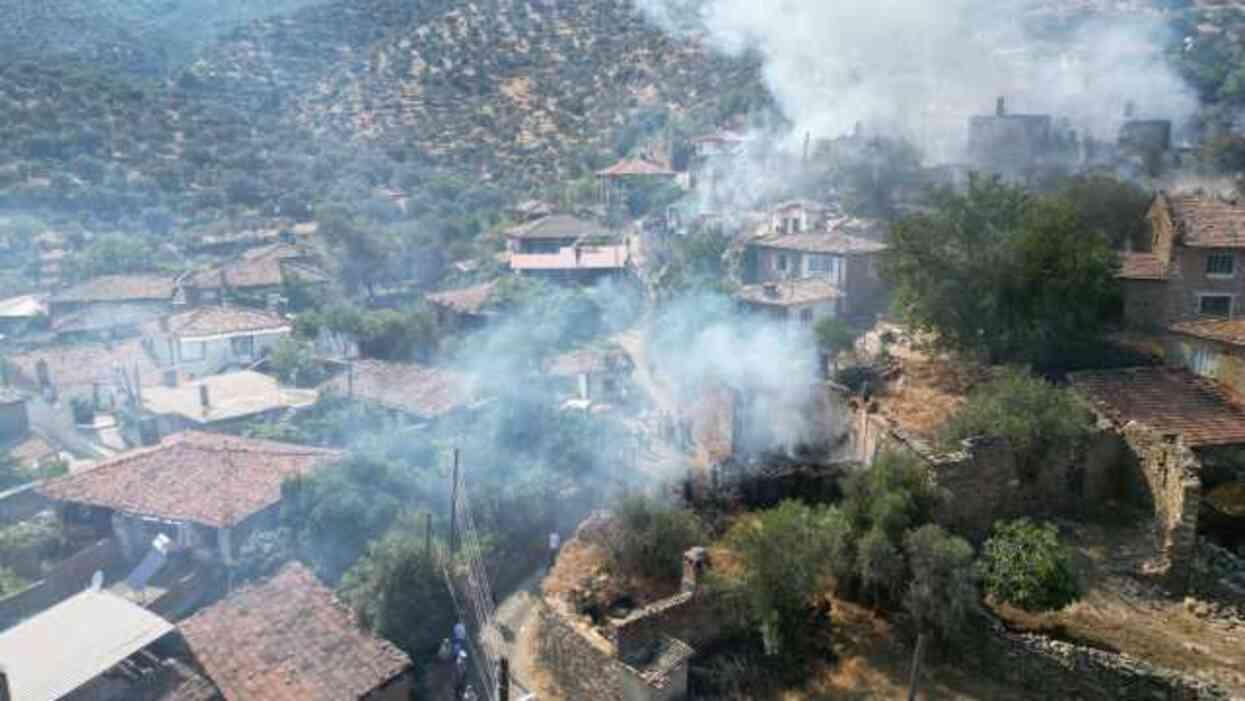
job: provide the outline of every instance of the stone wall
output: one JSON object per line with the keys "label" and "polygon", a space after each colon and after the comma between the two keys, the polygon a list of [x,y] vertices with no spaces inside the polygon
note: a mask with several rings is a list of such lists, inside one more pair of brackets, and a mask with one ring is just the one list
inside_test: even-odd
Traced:
{"label": "stone wall", "polygon": [[40,512],[52,507],[53,503],[37,491],[42,482],[32,482],[0,493],[0,526],[7,526],[28,520]]}
{"label": "stone wall", "polygon": [[546,605],[539,605],[537,615],[539,629],[537,640],[539,659],[567,698],[600,701],[624,701],[623,666],[610,654],[608,643],[603,639],[595,642],[588,637],[595,634],[591,631],[581,630],[573,622]]}
{"label": "stone wall", "polygon": [[1139,473],[1135,478],[1152,500],[1155,513],[1156,536],[1164,561],[1168,587],[1181,592],[1187,585],[1196,551],[1197,520],[1201,499],[1200,461],[1178,435],[1163,435],[1141,424],[1132,421],[1122,429],[1124,439],[1135,456],[1132,464]]}
{"label": "stone wall", "polygon": [[991,643],[985,646],[986,661],[992,668],[992,675],[1018,688],[1040,693],[1047,699],[1080,699],[1084,701],[1113,701],[1117,699],[1154,699],[1158,701],[1196,701],[1227,700],[1227,694],[1213,686],[1126,656],[1053,640],[1040,635],[1013,633],[1000,628],[994,632]]}
{"label": "stone wall", "polygon": [[4,630],[84,590],[90,585],[93,574],[97,571],[104,571],[106,586],[124,572],[124,564],[120,556],[120,549],[115,539],[110,538],[98,542],[60,563],[42,580],[19,592],[0,600],[0,630]]}

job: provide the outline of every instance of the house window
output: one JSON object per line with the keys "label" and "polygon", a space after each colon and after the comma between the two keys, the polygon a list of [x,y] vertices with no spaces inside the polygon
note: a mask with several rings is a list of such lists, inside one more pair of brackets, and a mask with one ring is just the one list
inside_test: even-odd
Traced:
{"label": "house window", "polygon": [[1232,310],[1232,295],[1203,294],[1199,296],[1199,314],[1206,316],[1226,318],[1230,318]]}
{"label": "house window", "polygon": [[1211,351],[1205,347],[1200,345],[1194,347],[1189,356],[1189,369],[1196,374],[1208,377],[1213,376],[1215,368],[1214,357]]}
{"label": "house window", "polygon": [[1234,274],[1234,268],[1235,256],[1231,253],[1224,253],[1220,254],[1209,254],[1206,259],[1206,275],[1214,277],[1232,277]]}
{"label": "house window", "polygon": [[231,339],[232,352],[235,357],[242,357],[249,358],[254,356],[254,336],[247,336],[235,337]]}
{"label": "house window", "polygon": [[808,265],[810,273],[820,273],[824,274],[831,272],[831,257],[826,255],[810,255]]}
{"label": "house window", "polygon": [[206,357],[206,342],[197,342],[182,341],[179,347],[180,353],[179,353],[181,361],[203,361]]}

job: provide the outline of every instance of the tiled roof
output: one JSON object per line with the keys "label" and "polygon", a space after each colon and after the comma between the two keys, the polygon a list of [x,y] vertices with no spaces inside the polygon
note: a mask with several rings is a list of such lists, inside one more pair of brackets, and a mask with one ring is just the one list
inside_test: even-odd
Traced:
{"label": "tiled roof", "polygon": [[222,278],[229,287],[238,288],[274,287],[282,285],[286,279],[297,279],[309,282],[325,282],[329,277],[322,271],[300,259],[305,258],[305,253],[295,246],[283,242],[246,250],[235,259],[215,268],[197,273],[188,277],[187,284],[197,288],[212,289],[221,287]]}
{"label": "tiled roof", "polygon": [[[144,409],[158,415],[174,415],[199,425],[233,420],[282,409],[315,405],[319,394],[313,390],[303,390],[281,387],[273,376],[245,370],[231,373],[209,375],[195,381],[183,383],[175,387],[155,386],[144,388],[142,397]],[[208,389],[209,405],[206,410],[202,407],[201,394],[204,387]]]}
{"label": "tiled roof", "polygon": [[64,290],[54,295],[51,301],[63,303],[80,303],[147,300],[160,301],[171,301],[175,291],[175,279],[169,276],[146,274],[134,275],[111,275],[96,277]]}
{"label": "tiled roof", "polygon": [[886,244],[866,239],[839,233],[804,233],[783,235],[760,239],[753,242],[753,245],[784,250],[814,253],[845,255],[878,253],[889,248]]}
{"label": "tiled roof", "polygon": [[591,372],[624,371],[630,369],[631,365],[630,357],[620,348],[612,349],[579,349],[568,352],[555,357],[548,362],[546,370],[550,375],[568,377]]}
{"label": "tiled roof", "polygon": [[738,293],[738,298],[749,303],[772,306],[785,306],[800,305],[833,300],[843,297],[843,293],[827,280],[819,278],[805,278],[794,280],[743,286]]}
{"label": "tiled roof", "polygon": [[564,214],[558,214],[545,217],[530,223],[510,229],[506,235],[512,238],[527,239],[566,239],[570,238],[610,236],[610,232],[600,224]]}
{"label": "tiled roof", "polygon": [[832,207],[826,204],[812,200],[804,199],[794,199],[775,204],[769,211],[776,213],[789,211],[797,209],[803,209],[812,212],[827,212],[832,211]]}
{"label": "tiled roof", "polygon": [[159,316],[163,309],[140,303],[119,302],[111,304],[88,307],[72,313],[56,316],[52,324],[52,330],[59,334],[93,331],[129,326],[136,326]]}
{"label": "tiled roof", "polygon": [[136,366],[141,384],[159,382],[159,368],[144,348],[140,339],[130,339],[119,343],[107,344],[102,343],[53,346],[11,356],[6,359],[14,371],[14,382],[25,387],[38,387],[37,365],[40,359],[46,361],[51,383],[62,391],[71,388],[89,388],[92,384],[111,385],[115,383],[118,369],[124,369],[132,382]]}
{"label": "tiled roof", "polygon": [[228,701],[342,701],[360,699],[412,670],[411,659],[390,643],[360,629],[349,610],[301,564],[291,562],[266,582],[237,590],[228,597],[181,622],[179,628],[193,656]]}
{"label": "tiled roof", "polygon": [[602,177],[645,176],[674,176],[675,172],[663,166],[642,160],[623,159],[605,169],[598,171],[596,175]]}
{"label": "tiled roof", "polygon": [[1167,278],[1166,264],[1156,255],[1151,253],[1142,253],[1133,252],[1121,254],[1121,268],[1117,276],[1124,279],[1143,280],[1162,280]]}
{"label": "tiled roof", "polygon": [[435,368],[414,364],[367,359],[352,362],[352,370],[341,373],[324,385],[322,389],[329,388],[341,395],[372,402],[391,409],[408,412],[424,418],[435,418],[471,404],[474,400],[474,379],[467,374],[444,368]]}
{"label": "tiled roof", "polygon": [[1226,320],[1216,319],[1204,319],[1176,323],[1169,327],[1171,331],[1177,333],[1239,346],[1245,346],[1245,319]]}
{"label": "tiled roof", "polygon": [[242,307],[226,306],[203,306],[169,317],[169,331],[181,337],[193,338],[264,331],[276,331],[290,328],[290,321],[281,315],[263,310]]}
{"label": "tiled roof", "polygon": [[1183,369],[1152,367],[1075,373],[1070,376],[1072,386],[1091,401],[1102,414],[1119,423],[1136,421],[1160,432],[1181,434],[1190,447],[1245,444],[1245,411],[1221,385]]}
{"label": "tiled roof", "polygon": [[472,314],[480,314],[491,298],[497,284],[496,280],[466,288],[458,289],[429,294],[426,297],[429,302],[463,313]]}
{"label": "tiled roof", "polygon": [[1170,206],[1173,219],[1183,234],[1183,244],[1192,247],[1227,248],[1245,248],[1245,203],[1237,199],[1227,199],[1207,193],[1166,194]]}
{"label": "tiled roof", "polygon": [[87,470],[46,483],[40,491],[50,498],[67,502],[88,504],[139,515],[194,522],[213,527],[231,526],[280,501],[282,483],[287,477],[304,474],[339,454],[334,451],[270,441],[199,432],[183,432],[166,437],[156,446],[134,449],[106,460]]}

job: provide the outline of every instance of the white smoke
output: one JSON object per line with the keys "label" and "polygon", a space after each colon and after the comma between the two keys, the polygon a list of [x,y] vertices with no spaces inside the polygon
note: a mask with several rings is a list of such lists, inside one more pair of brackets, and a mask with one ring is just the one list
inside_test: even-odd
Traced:
{"label": "white smoke", "polygon": [[834,137],[848,132],[860,121],[872,130],[897,132],[911,139],[934,161],[954,160],[961,154],[970,115],[992,113],[996,96],[1011,96],[1015,111],[1048,113],[1069,119],[1069,126],[1102,139],[1114,139],[1127,102],[1135,103],[1138,115],[1184,122],[1196,107],[1195,95],[1164,60],[1165,28],[1161,14],[1137,14],[1080,22],[1075,29],[1042,29],[1033,0],[636,0],[644,13],[671,33],[703,35],[711,46],[734,56],[754,51],[762,60],[764,78],[780,109],[793,124],[795,136]]}

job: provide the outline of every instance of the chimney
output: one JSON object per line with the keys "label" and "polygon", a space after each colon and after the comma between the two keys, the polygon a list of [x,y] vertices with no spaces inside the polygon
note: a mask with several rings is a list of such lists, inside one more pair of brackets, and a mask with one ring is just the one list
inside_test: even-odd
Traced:
{"label": "chimney", "polygon": [[138,422],[138,430],[140,445],[148,447],[158,445],[160,439],[157,419],[153,416],[142,416]]}
{"label": "chimney", "polygon": [[41,358],[36,362],[36,372],[38,381],[41,388],[45,388],[51,385],[49,370],[46,360]]}
{"label": "chimney", "polygon": [[1003,95],[997,98],[996,105],[996,117],[1003,117],[1007,115],[1006,104],[1006,99]]}
{"label": "chimney", "polygon": [[200,402],[204,413],[207,414],[211,407],[210,400],[209,388],[206,383],[204,383],[199,385]]}

